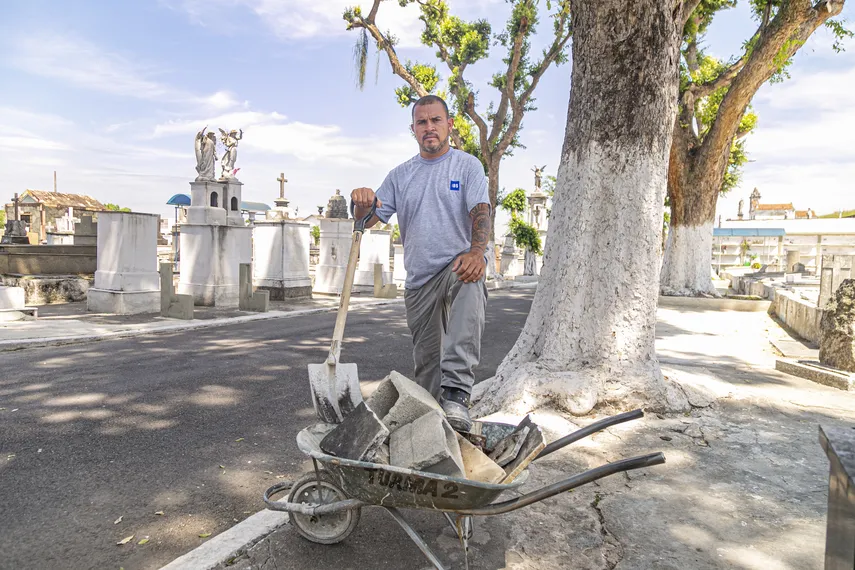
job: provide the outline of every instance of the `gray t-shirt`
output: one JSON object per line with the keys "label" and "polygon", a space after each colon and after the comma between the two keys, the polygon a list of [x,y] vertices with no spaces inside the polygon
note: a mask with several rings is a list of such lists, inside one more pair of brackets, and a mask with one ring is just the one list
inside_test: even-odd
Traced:
{"label": "gray t-shirt", "polygon": [[417,155],[392,170],[375,194],[384,205],[375,212],[385,224],[396,212],[404,248],[404,265],[407,272],[405,288],[418,289],[438,273],[460,253],[468,251],[471,246],[472,223],[469,213],[477,204],[489,202],[487,182],[481,162],[473,156],[453,148],[437,159],[425,159]]}

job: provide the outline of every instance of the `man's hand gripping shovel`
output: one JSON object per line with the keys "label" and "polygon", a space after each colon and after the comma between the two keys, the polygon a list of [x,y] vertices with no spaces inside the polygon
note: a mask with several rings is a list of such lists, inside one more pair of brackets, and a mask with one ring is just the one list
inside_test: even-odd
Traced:
{"label": "man's hand gripping shovel", "polygon": [[[361,241],[366,225],[376,213],[377,202],[376,197],[369,213],[361,219],[354,219],[353,237],[332,340],[326,361],[321,364],[308,364],[308,371],[314,407],[320,420],[327,423],[340,423],[344,417],[363,401],[358,379],[357,367],[356,363],[340,363],[339,358],[351,292],[353,285]],[[354,212],[354,205],[351,201],[351,216]]]}

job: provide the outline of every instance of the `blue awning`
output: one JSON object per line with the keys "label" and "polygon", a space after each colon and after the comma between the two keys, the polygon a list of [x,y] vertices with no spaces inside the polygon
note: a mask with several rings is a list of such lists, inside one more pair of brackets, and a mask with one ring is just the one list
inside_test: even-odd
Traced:
{"label": "blue awning", "polygon": [[188,195],[184,194],[175,194],[168,200],[166,204],[176,206],[189,206],[191,203],[191,199]]}
{"label": "blue awning", "polygon": [[786,235],[784,228],[714,228],[714,237],[729,237],[733,236],[744,237],[777,237]]}
{"label": "blue awning", "polygon": [[251,212],[265,212],[270,210],[272,208],[266,204],[258,202],[246,201],[241,201],[241,210]]}

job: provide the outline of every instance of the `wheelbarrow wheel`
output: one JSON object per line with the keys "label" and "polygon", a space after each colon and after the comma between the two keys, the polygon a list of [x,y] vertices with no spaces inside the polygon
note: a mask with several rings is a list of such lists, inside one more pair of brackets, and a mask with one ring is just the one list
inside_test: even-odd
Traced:
{"label": "wheelbarrow wheel", "polygon": [[[290,522],[297,530],[301,536],[312,542],[320,544],[335,544],[342,541],[350,535],[356,527],[359,521],[361,509],[353,509],[325,515],[306,515],[293,512],[289,513]],[[308,473],[299,479],[293,486],[288,501],[294,503],[328,504],[348,499],[345,493],[334,483],[331,475],[324,471],[320,471],[320,483],[314,472]]]}

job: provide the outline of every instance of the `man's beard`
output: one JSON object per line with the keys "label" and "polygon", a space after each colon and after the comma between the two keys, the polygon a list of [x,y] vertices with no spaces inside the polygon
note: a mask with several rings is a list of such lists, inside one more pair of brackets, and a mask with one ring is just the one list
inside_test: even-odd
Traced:
{"label": "man's beard", "polygon": [[445,148],[448,143],[447,139],[445,140],[441,140],[437,139],[430,139],[426,141],[423,140],[421,147],[423,151],[433,154],[437,153]]}

